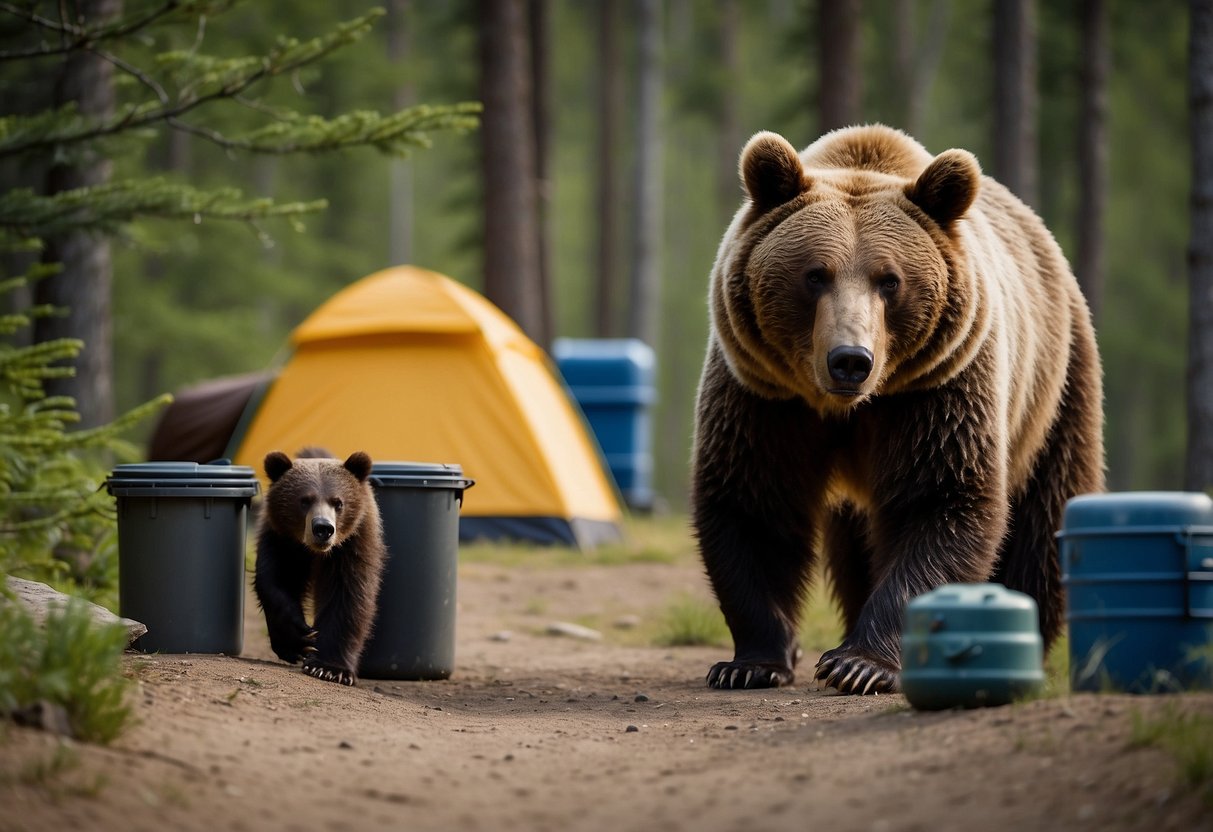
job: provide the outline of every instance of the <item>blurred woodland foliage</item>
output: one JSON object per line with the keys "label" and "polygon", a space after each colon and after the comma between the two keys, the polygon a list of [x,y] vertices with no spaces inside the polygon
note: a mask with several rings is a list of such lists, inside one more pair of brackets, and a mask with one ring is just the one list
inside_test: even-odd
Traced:
{"label": "blurred woodland foliage", "polygon": [[[328,210],[296,218],[305,234],[274,222],[144,221],[125,227],[114,256],[114,387],[120,411],[194,381],[267,367],[282,352],[288,331],[337,289],[397,260],[408,260],[482,289],[482,183],[477,136],[445,137],[426,153],[405,161],[364,153],[287,156],[252,153],[170,130],[146,136],[139,152],[116,155],[114,178],[152,178],[207,189],[238,184],[251,196],[287,201],[328,200]],[[1186,322],[1185,258],[1188,233],[1187,6],[1178,0],[1153,3],[1110,3],[1105,297],[1097,324],[1106,372],[1110,488],[1181,487],[1183,465]],[[731,159],[751,132],[770,128],[803,147],[818,136],[816,0],[741,0],[730,18],[726,4],[700,0],[670,0],[662,4],[661,183],[659,385],[654,444],[657,489],[676,508],[685,501],[692,404],[707,335],[706,278],[720,237],[741,196],[734,169],[719,163],[723,109],[734,106],[739,133]],[[389,111],[412,102],[453,103],[478,98],[477,3],[468,0],[398,2],[355,44],[291,73],[259,98],[260,106],[331,118],[358,110]],[[555,335],[595,336],[595,275],[600,217],[595,209],[599,3],[551,0],[546,47],[550,79],[550,158],[545,186]],[[937,61],[914,118],[916,137],[932,151],[968,147],[991,170],[993,149],[991,0],[925,0],[909,5],[921,39],[938,39]],[[1070,256],[1077,246],[1080,23],[1072,0],[1039,0],[1037,7],[1039,210]],[[367,9],[362,3],[248,0],[207,21],[206,50],[224,56],[264,54],[283,34],[313,38]],[[904,125],[908,120],[897,61],[896,0],[863,0],[861,19],[862,120]],[[618,3],[623,120],[614,149],[620,207],[626,215],[635,199],[633,121],[639,39],[633,2]],[[213,115],[212,129],[232,131],[257,112],[238,108]],[[0,94],[8,100],[16,67],[0,63]],[[182,49],[204,34],[195,27],[176,32]],[[627,250],[636,232],[621,222],[617,247]],[[399,189],[407,181],[408,211],[400,212]],[[721,58],[726,44],[736,52],[732,65]]]}
{"label": "blurred woodland foliage", "polygon": [[[251,3],[238,40],[206,37],[207,23],[233,11],[231,0],[153,0],[123,4],[114,0],[83,0],[80,4],[0,3],[0,93],[6,105],[0,120],[0,337],[0,571],[65,585],[113,607],[117,599],[113,500],[98,489],[109,464],[141,455],[125,438],[167,399],[163,391],[182,380],[223,370],[239,359],[214,345],[250,351],[260,330],[254,321],[258,300],[277,292],[255,280],[272,272],[241,269],[239,262],[196,261],[187,247],[213,252],[233,243],[208,227],[235,221],[248,252],[266,248],[275,222],[301,232],[302,218],[325,208],[323,199],[244,195],[244,171],[215,161],[198,171],[162,163],[156,152],[187,137],[198,147],[253,158],[313,155],[370,147],[392,158],[429,145],[429,132],[475,128],[479,104],[375,110],[345,106],[326,115],[297,111],[290,103],[316,64],[365,37],[381,9],[344,21],[327,17],[310,38],[295,39],[268,30]],[[139,376],[143,383],[117,393],[125,413],[114,420],[109,402],[101,412],[70,386],[91,372],[103,381]],[[135,338],[118,337],[114,367],[82,361],[112,329]],[[161,374],[149,369],[163,356],[199,356],[201,360]],[[115,270],[109,266],[112,240],[124,247]],[[81,329],[56,332],[53,325],[66,319]],[[197,262],[203,271],[177,270],[172,264]],[[274,79],[296,91],[279,99]],[[47,284],[66,286],[55,297],[44,294]],[[118,274],[110,307],[110,276]],[[206,269],[219,269],[220,279],[209,279]],[[180,235],[182,223],[199,231]]]}

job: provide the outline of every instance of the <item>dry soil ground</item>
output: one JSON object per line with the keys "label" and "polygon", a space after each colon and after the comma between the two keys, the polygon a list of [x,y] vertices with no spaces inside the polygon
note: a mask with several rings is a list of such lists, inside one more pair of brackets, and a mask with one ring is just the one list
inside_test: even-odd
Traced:
{"label": "dry soil ground", "polygon": [[544,635],[546,623],[594,614],[608,622],[627,615],[649,620],[682,594],[709,597],[698,567],[690,558],[673,563],[498,565],[481,560],[460,566],[457,671],[449,682],[360,681],[355,689],[317,681],[272,658],[255,604],[248,604],[245,653],[238,657],[195,655],[127,656],[137,723],[109,747],[69,744],[32,729],[0,727],[0,830],[538,830],[860,830],[1213,829],[1213,808],[1206,793],[1181,784],[1175,759],[1165,749],[1130,747],[1133,720],[1180,712],[1213,713],[1213,694],[1154,697],[1082,695],[966,712],[914,713],[900,696],[842,697],[798,685],[774,691],[722,692],[705,688],[704,673],[725,649],[656,647],[633,632],[609,630],[600,642]]}

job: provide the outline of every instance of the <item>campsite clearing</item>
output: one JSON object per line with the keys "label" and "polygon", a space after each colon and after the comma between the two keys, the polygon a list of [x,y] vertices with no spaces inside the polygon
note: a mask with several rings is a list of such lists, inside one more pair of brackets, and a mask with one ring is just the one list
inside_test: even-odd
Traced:
{"label": "campsite clearing", "polygon": [[[1213,828],[1213,775],[1184,762],[1151,726],[1186,724],[1208,731],[1213,718],[1213,694],[1154,697],[1086,694],[967,712],[918,713],[899,696],[841,697],[798,683],[791,689],[717,692],[704,686],[704,673],[727,648],[655,646],[653,634],[673,604],[711,599],[688,540],[678,556],[657,558],[641,550],[619,560],[550,552],[471,550],[460,565],[457,671],[448,682],[404,682],[364,679],[353,689],[321,682],[273,659],[255,603],[247,604],[244,656],[127,655],[137,723],[109,748],[65,742],[37,731],[0,725],[0,830],[478,830],[871,830],[1004,829],[1193,830]],[[550,622],[591,625],[601,639],[547,635]]]}

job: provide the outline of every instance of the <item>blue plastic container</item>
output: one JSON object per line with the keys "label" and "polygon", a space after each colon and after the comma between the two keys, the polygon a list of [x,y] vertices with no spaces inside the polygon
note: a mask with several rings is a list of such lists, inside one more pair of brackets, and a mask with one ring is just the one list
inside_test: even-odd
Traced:
{"label": "blue plastic container", "polygon": [[651,409],[656,400],[655,382],[655,353],[649,346],[637,339],[562,339],[554,341],[553,357],[573,396],[581,408],[598,442],[620,494],[631,508],[646,510],[653,505],[652,475],[653,471]]}
{"label": "blue plastic container", "polygon": [[1037,604],[1030,596],[991,582],[968,584],[948,584],[914,598],[907,604],[901,642],[901,689],[912,706],[925,710],[1003,705],[1038,691],[1044,684],[1042,643]]}
{"label": "blue plastic container", "polygon": [[1061,530],[1058,535],[1067,595],[1072,689],[1089,691],[1113,690],[1146,693],[1213,687],[1213,501],[1206,494],[1175,492],[1133,492],[1116,494],[1086,495],[1068,501]]}

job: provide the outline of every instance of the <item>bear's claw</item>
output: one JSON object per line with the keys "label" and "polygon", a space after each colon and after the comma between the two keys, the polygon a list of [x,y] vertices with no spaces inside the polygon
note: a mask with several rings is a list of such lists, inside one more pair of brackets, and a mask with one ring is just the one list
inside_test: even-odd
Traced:
{"label": "bear's claw", "polygon": [[827,688],[832,687],[844,694],[864,695],[899,691],[897,671],[855,652],[850,648],[839,647],[826,652],[817,664],[814,678]]}
{"label": "bear's claw", "polygon": [[793,671],[784,665],[775,663],[733,661],[718,663],[711,668],[707,676],[707,683],[709,687],[720,689],[752,689],[778,687],[791,684],[794,678]]}
{"label": "bear's claw", "polygon": [[302,669],[304,673],[325,681],[329,681],[348,686],[355,686],[356,676],[348,670],[323,665],[309,659],[304,664]]}

